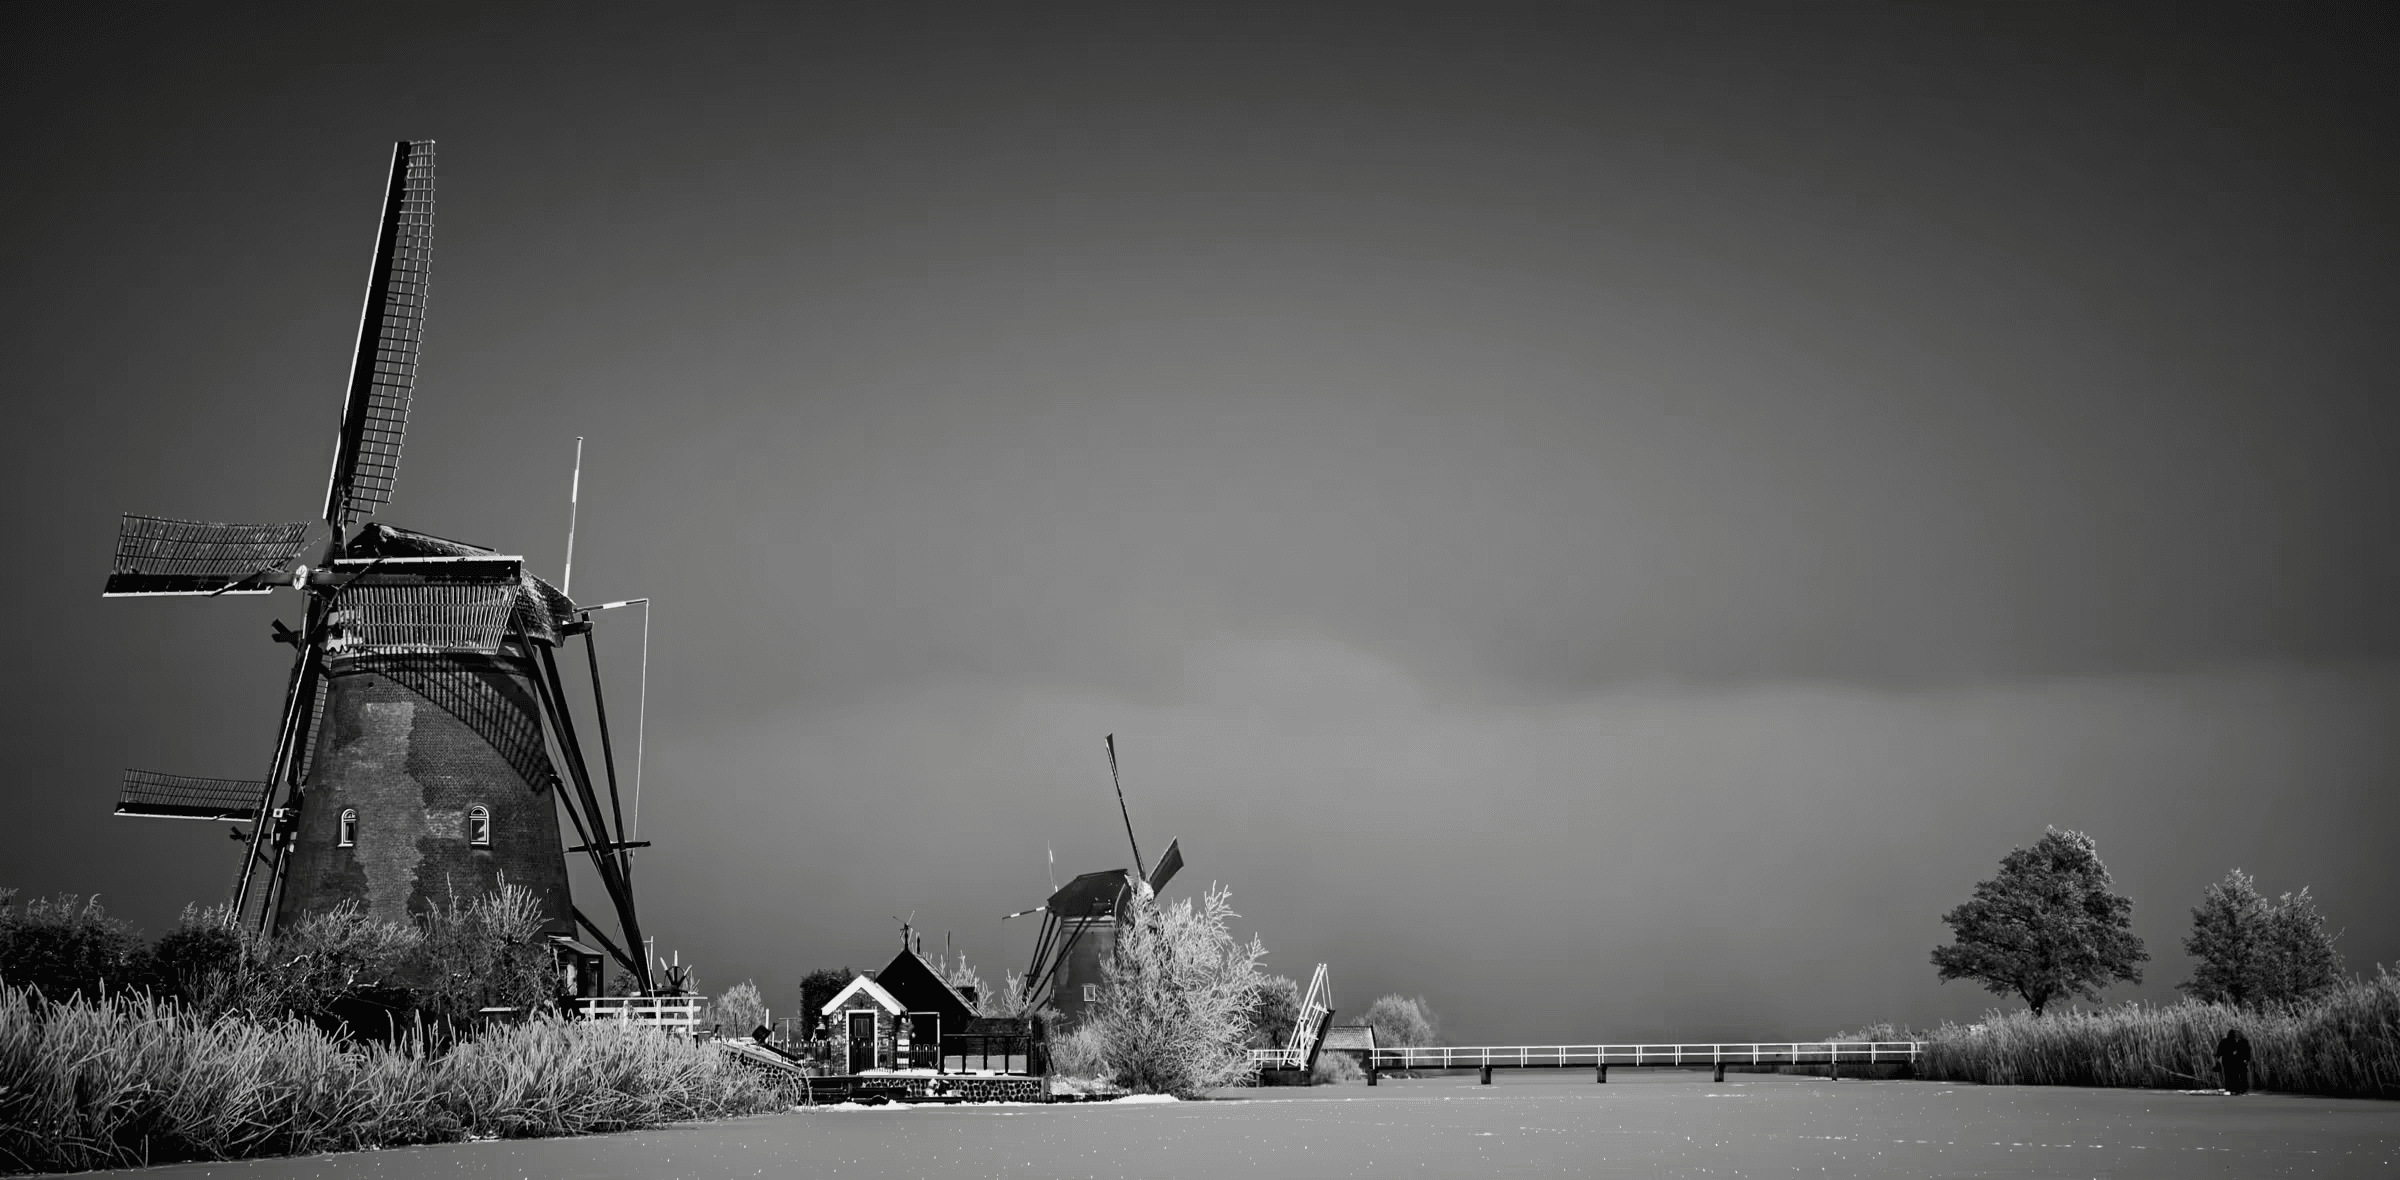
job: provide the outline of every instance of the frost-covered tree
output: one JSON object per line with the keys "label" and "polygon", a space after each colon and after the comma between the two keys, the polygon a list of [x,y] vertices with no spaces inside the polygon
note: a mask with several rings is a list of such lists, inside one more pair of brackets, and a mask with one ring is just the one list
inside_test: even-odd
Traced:
{"label": "frost-covered tree", "polygon": [[2283,1002],[2299,1002],[2314,998],[2340,985],[2343,960],[2334,943],[2338,935],[2328,930],[2323,916],[2317,909],[2307,887],[2295,894],[2287,892],[2273,905],[2267,933],[2265,963],[2266,986],[2261,998]]}
{"label": "frost-covered tree", "polygon": [[2192,910],[2192,930],[2183,941],[2183,949],[2195,960],[2192,977],[2176,986],[2197,1000],[2214,1003],[2245,1004],[2256,1001],[2261,980],[2262,939],[2269,919],[2269,904],[2256,890],[2251,876],[2238,868],[2205,889],[2202,904]]}
{"label": "frost-covered tree", "polygon": [[1422,997],[1409,997],[1394,993],[1383,996],[1370,1005],[1360,1021],[1373,1028],[1377,1046],[1391,1047],[1441,1045],[1438,1022],[1429,1003]]}
{"label": "frost-covered tree", "polygon": [[1257,965],[1267,951],[1255,937],[1245,946],[1230,931],[1229,891],[1212,886],[1196,909],[1190,898],[1162,908],[1144,888],[1120,932],[1114,953],[1104,964],[1104,985],[1090,1021],[1110,1075],[1129,1091],[1190,1097],[1241,1080],[1253,1071],[1246,1044],[1263,979]]}
{"label": "frost-covered tree", "polygon": [[746,980],[732,986],[712,1004],[709,1019],[725,1035],[731,1037],[747,1037],[757,1028],[765,1024],[768,1010],[761,993],[753,981]]}
{"label": "frost-covered tree", "polygon": [[2020,995],[2038,1017],[2049,1001],[2074,995],[2096,1001],[2099,990],[2113,981],[2140,982],[2139,963],[2149,957],[2131,927],[2132,899],[2118,893],[2091,837],[2079,832],[2051,829],[2031,847],[2013,849],[2002,861],[1999,876],[1977,884],[1972,898],[1943,916],[1956,941],[1931,952],[1941,980],[1972,979],[1995,993]]}
{"label": "frost-covered tree", "polygon": [[1288,977],[1277,975],[1264,978],[1259,995],[1259,1001],[1253,1013],[1252,1028],[1248,1042],[1253,1048],[1280,1048],[1287,1044],[1297,1023],[1302,997],[1298,983]]}
{"label": "frost-covered tree", "polygon": [[502,880],[496,890],[462,900],[454,894],[419,917],[411,966],[402,976],[414,983],[420,1012],[463,1026],[484,1008],[501,1007],[530,1011],[556,1000],[562,989],[558,966],[544,935],[545,920],[538,897],[530,889]]}
{"label": "frost-covered tree", "polygon": [[2305,1000],[2337,984],[2342,960],[2307,888],[2271,901],[2259,894],[2250,875],[2237,868],[2206,890],[2202,905],[2192,910],[2193,928],[2182,944],[2195,961],[2192,977],[2177,987],[2198,1000],[2243,1005]]}

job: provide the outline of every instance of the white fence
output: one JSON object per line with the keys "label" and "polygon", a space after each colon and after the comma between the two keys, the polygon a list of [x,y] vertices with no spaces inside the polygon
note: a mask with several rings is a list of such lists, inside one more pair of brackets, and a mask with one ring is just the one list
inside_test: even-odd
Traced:
{"label": "white fence", "polygon": [[631,1021],[646,1024],[689,1036],[695,1031],[704,999],[697,996],[612,996],[578,998],[577,1003],[585,1016],[594,1019]]}
{"label": "white fence", "polygon": [[1374,1069],[1554,1068],[1616,1066],[1703,1067],[1726,1065],[1851,1065],[1914,1063],[1922,1050],[1922,1042],[1821,1042],[1439,1047],[1378,1047],[1368,1051],[1368,1065]]}

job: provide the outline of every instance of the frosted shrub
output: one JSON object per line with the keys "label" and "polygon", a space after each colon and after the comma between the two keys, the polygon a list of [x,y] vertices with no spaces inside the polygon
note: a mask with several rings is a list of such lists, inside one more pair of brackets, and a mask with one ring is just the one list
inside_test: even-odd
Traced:
{"label": "frosted shrub", "polygon": [[1088,1026],[1097,1030],[1102,1055],[1114,1080],[1131,1091],[1189,1097],[1246,1079],[1256,1071],[1246,1047],[1264,978],[1257,966],[1266,949],[1255,938],[1245,947],[1229,931],[1229,890],[1212,888],[1196,908],[1190,899],[1162,908],[1146,890],[1133,903],[1133,916],[1123,925],[1113,957],[1104,965],[1105,984]]}

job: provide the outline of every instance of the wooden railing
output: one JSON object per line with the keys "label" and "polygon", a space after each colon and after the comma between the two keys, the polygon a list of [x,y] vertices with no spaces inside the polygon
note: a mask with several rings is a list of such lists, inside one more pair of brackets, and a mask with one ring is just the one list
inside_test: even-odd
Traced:
{"label": "wooden railing", "polygon": [[650,1025],[689,1036],[696,1030],[700,1010],[705,1001],[699,996],[610,996],[578,998],[577,1003],[585,1016],[594,1019],[631,1021]]}

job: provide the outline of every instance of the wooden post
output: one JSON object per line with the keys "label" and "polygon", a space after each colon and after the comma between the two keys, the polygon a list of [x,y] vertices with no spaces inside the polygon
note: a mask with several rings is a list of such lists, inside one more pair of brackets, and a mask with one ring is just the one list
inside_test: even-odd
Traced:
{"label": "wooden post", "polygon": [[1724,1063],[1720,1061],[1715,1066],[1713,1080],[1718,1083],[1724,1082],[1726,1070]]}
{"label": "wooden post", "polygon": [[1608,1066],[1604,1062],[1597,1065],[1596,1070],[1596,1084],[1605,1084],[1607,1081],[1607,1074]]}
{"label": "wooden post", "polygon": [[1492,1085],[1492,1067],[1488,1064],[1480,1067],[1480,1085]]}
{"label": "wooden post", "polygon": [[1378,1078],[1379,1070],[1375,1067],[1370,1059],[1368,1067],[1366,1071],[1366,1084],[1371,1087],[1378,1085]]}

